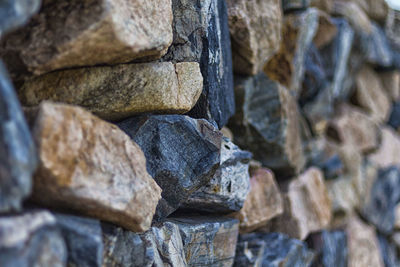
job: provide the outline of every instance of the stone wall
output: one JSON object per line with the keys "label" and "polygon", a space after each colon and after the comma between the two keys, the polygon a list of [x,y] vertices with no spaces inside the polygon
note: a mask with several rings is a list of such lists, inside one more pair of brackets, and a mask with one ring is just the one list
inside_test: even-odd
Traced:
{"label": "stone wall", "polygon": [[400,266],[400,12],[390,9],[383,0],[47,0],[3,0],[0,6],[0,266],[271,266]]}

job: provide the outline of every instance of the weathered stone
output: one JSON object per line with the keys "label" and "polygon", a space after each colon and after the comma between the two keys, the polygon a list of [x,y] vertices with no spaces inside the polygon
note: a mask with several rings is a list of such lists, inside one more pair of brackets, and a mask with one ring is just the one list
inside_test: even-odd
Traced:
{"label": "weathered stone", "polygon": [[385,21],[386,17],[388,13],[388,6],[385,0],[346,0],[344,1],[349,1],[356,2],[364,11],[371,19],[378,21]]}
{"label": "weathered stone", "polygon": [[3,217],[0,218],[0,258],[1,266],[8,267],[28,267],[26,266],[61,267],[66,266],[67,252],[65,243],[61,234],[56,227],[56,220],[48,211],[31,211],[23,214]]}
{"label": "weathered stone", "polygon": [[100,222],[92,219],[68,215],[58,214],[56,215],[57,225],[60,228],[65,241],[68,253],[67,262],[69,266],[96,267],[101,267],[102,265],[103,252],[102,233]]}
{"label": "weathered stone", "polygon": [[240,235],[239,237],[234,266],[237,267],[260,266],[275,267],[304,266],[305,267],[311,266],[314,256],[313,252],[309,250],[306,244],[296,239],[291,239],[284,234],[276,233],[251,233]]}
{"label": "weathered stone", "polygon": [[212,217],[176,217],[168,219],[168,221],[178,225],[188,266],[232,266],[234,261],[238,232],[238,221],[235,219]]}
{"label": "weathered stone", "polygon": [[250,188],[249,171],[249,162],[251,158],[251,153],[241,150],[227,138],[223,138],[221,146],[221,151],[220,166],[215,173],[209,182],[198,190],[191,194],[181,207],[188,209],[200,210],[210,212],[223,213],[237,211],[242,208]]}
{"label": "weathered stone", "polygon": [[381,254],[384,264],[385,267],[395,267],[400,265],[400,261],[397,253],[395,244],[391,242],[384,236],[380,234],[378,236],[380,250]]}
{"label": "weathered stone", "polygon": [[333,6],[334,1],[330,0],[311,0],[310,2],[310,6],[318,8],[318,9],[323,11],[329,14],[332,12]]}
{"label": "weathered stone", "polygon": [[99,116],[106,119],[116,120],[126,118],[138,113],[185,113],[192,109],[200,96],[203,86],[203,82],[198,63],[189,62],[173,64],[169,62],[162,63],[124,64],[121,65],[74,69],[54,72],[30,79],[19,89],[19,96],[23,104],[27,106],[37,105],[44,100],[49,100],[82,106]]}
{"label": "weathered stone", "polygon": [[35,112],[27,111],[27,115],[32,116],[33,131],[39,154],[40,165],[34,177],[34,186],[33,199],[43,205],[57,208],[62,207],[75,210],[81,213],[118,224],[133,231],[144,231],[149,228],[159,199],[162,191],[146,171],[146,160],[138,145],[132,141],[117,127],[101,120],[81,108],[66,105],[43,102]]}
{"label": "weathered stone", "polygon": [[393,102],[395,102],[400,101],[400,71],[398,70],[394,70],[392,71],[387,71],[378,73],[382,84],[386,92],[390,97]]}
{"label": "weathered stone", "polygon": [[342,16],[347,19],[356,30],[357,31],[362,32],[366,34],[372,34],[372,23],[369,19],[368,16],[360,6],[358,3],[352,1],[334,0],[333,11],[334,14]]}
{"label": "weathered stone", "polygon": [[391,126],[398,132],[400,128],[400,102],[393,103],[391,113],[388,122],[388,124]]}
{"label": "weathered stone", "polygon": [[82,2],[78,0],[71,1],[47,1],[43,6],[40,13],[32,19],[26,27],[8,36],[2,46],[3,57],[12,73],[27,71],[37,74],[41,74],[58,69],[81,66],[89,66],[101,64],[110,64],[123,63],[142,58],[152,59],[161,57],[167,50],[172,41],[172,19],[171,0],[132,1],[126,0],[93,0]]}
{"label": "weathered stone", "polygon": [[254,75],[261,71],[266,61],[274,55],[278,51],[281,38],[282,17],[281,4],[280,0],[257,1],[255,0],[250,1],[242,0],[227,0],[228,12],[228,17],[232,43],[232,52],[234,72],[238,74],[249,75]]}
{"label": "weathered stone", "polygon": [[310,4],[310,0],[282,0],[282,6],[284,11],[287,12],[293,10],[300,10],[308,8],[309,4]]}
{"label": "weathered stone", "polygon": [[269,220],[283,213],[283,200],[272,171],[264,168],[256,169],[251,175],[250,186],[250,191],[245,201],[242,210],[231,215],[238,219],[239,219],[240,232],[250,232],[258,228],[266,225]]}
{"label": "weathered stone", "polygon": [[156,116],[145,116],[133,118],[123,121],[119,125],[142,149],[147,160],[147,169],[152,177],[162,189],[162,198],[157,206],[156,219],[161,219],[167,216],[173,212],[194,192],[208,183],[220,165],[220,153],[222,138],[222,134],[212,125],[204,120],[196,120],[186,116],[178,115],[160,115]]}
{"label": "weathered stone", "polygon": [[237,112],[231,122],[231,128],[235,136],[235,141],[239,146],[252,152],[255,159],[259,160],[265,166],[272,169],[279,176],[290,176],[300,171],[304,165],[305,161],[303,155],[300,132],[298,108],[294,99],[288,90],[276,82],[270,80],[265,74],[261,73],[256,76],[247,78],[238,78],[236,82]]}
{"label": "weathered stone", "polygon": [[320,48],[330,43],[336,36],[338,32],[338,29],[333,19],[326,13],[322,11],[319,11],[319,22],[318,29],[314,37],[313,42],[317,48]]}
{"label": "weathered stone", "polygon": [[381,127],[381,145],[377,151],[368,156],[368,159],[378,167],[381,168],[386,168],[395,165],[400,166],[400,138],[397,133],[390,128],[386,127]]}
{"label": "weathered stone", "polygon": [[13,210],[19,210],[21,207],[22,200],[30,194],[32,185],[31,176],[35,169],[37,161],[37,157],[33,141],[27,125],[24,118],[23,113],[12,84],[2,63],[0,60],[0,212],[7,212]]}

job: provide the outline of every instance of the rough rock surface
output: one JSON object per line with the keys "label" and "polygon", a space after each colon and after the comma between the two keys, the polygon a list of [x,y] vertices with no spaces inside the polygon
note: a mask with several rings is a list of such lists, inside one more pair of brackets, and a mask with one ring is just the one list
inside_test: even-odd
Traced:
{"label": "rough rock surface", "polygon": [[265,1],[227,0],[228,12],[228,17],[232,43],[232,52],[234,72],[238,74],[247,75],[254,75],[261,71],[266,61],[278,51],[281,39],[282,15],[280,0],[269,0]]}
{"label": "rough rock surface", "polygon": [[391,267],[395,267],[400,265],[400,260],[398,256],[398,252],[394,243],[388,240],[388,238],[383,235],[378,234],[378,238],[380,250],[381,255],[384,262],[384,266]]}
{"label": "rough rock surface", "polygon": [[34,144],[18,100],[11,82],[2,62],[0,60],[0,212],[5,212],[13,210],[19,210],[21,207],[22,200],[30,194],[32,185],[32,175],[36,167],[37,157]]}
{"label": "rough rock surface", "polygon": [[393,104],[390,116],[388,122],[388,124],[396,130],[396,132],[399,132],[400,126],[400,102],[397,102]]}
{"label": "rough rock surface", "polygon": [[379,21],[384,21],[386,18],[388,11],[388,6],[386,1],[384,0],[344,0],[347,1],[352,1],[358,3],[358,4],[366,13],[371,19]]}
{"label": "rough rock surface", "polygon": [[43,6],[40,13],[31,20],[28,26],[8,36],[3,44],[0,52],[12,73],[28,71],[37,74],[41,74],[58,69],[81,66],[89,66],[101,64],[110,64],[123,63],[140,58],[147,58],[152,59],[161,57],[167,50],[172,41],[172,19],[171,0],[141,0],[137,1],[121,0],[93,0],[82,2],[78,0],[70,1],[47,1]]}
{"label": "rough rock surface", "polygon": [[118,127],[101,120],[81,108],[67,105],[43,102],[35,112],[27,111],[27,115],[31,116],[32,128],[38,149],[40,165],[34,177],[34,186],[33,199],[37,202],[46,206],[72,209],[84,214],[121,225],[133,231],[144,231],[149,228],[159,199],[162,191],[146,171],[146,160],[139,146],[130,140]]}
{"label": "rough rock surface", "polygon": [[379,75],[381,81],[384,88],[386,92],[390,97],[393,102],[396,102],[400,100],[400,71],[398,70],[394,70],[390,71],[380,72]]}
{"label": "rough rock surface", "polygon": [[251,157],[251,153],[241,150],[227,138],[223,138],[221,146],[221,153],[220,166],[215,173],[209,182],[204,186],[190,195],[189,199],[180,206],[187,209],[204,210],[202,211],[221,213],[237,211],[242,208],[250,187],[249,168],[249,164]]}
{"label": "rough rock surface", "polygon": [[196,120],[186,116],[180,115],[158,115],[154,116],[145,116],[128,119],[118,124],[142,149],[147,160],[147,169],[152,177],[162,189],[162,198],[158,205],[157,209],[156,218],[161,219],[167,216],[176,210],[182,202],[186,200],[192,193],[208,183],[218,168],[220,163],[220,153],[222,138],[222,134],[212,125],[204,120]]}
{"label": "rough rock surface", "polygon": [[389,127],[381,127],[381,144],[377,151],[368,156],[369,160],[378,167],[382,168],[386,168],[395,165],[400,166],[400,138],[398,134]]}
{"label": "rough rock surface", "polygon": [[27,106],[37,105],[44,100],[49,100],[82,106],[90,111],[103,118],[113,120],[120,120],[139,113],[185,113],[192,109],[196,103],[203,89],[203,82],[198,63],[189,62],[174,64],[167,62],[163,63],[123,64],[121,65],[74,69],[54,72],[28,80],[18,91],[22,103]]}
{"label": "rough rock surface", "polygon": [[67,254],[67,250],[61,233],[57,230],[55,217],[46,211],[31,211],[18,215],[0,217],[0,258],[1,266],[7,267],[24,266],[62,267],[66,266]]}
{"label": "rough rock surface", "polygon": [[252,152],[255,159],[259,160],[265,166],[272,169],[277,175],[290,176],[300,171],[304,165],[305,161],[303,155],[300,133],[298,106],[288,90],[276,82],[272,81],[265,74],[261,73],[254,77],[237,79],[235,89],[236,93],[237,111],[236,115],[232,118],[230,127],[233,132],[235,137],[235,141],[239,146]]}
{"label": "rough rock surface", "polygon": [[307,9],[310,4],[310,0],[282,0],[282,5],[283,9],[285,12],[293,10],[296,10]]}
{"label": "rough rock surface", "polygon": [[346,233],[340,230],[334,231],[321,231],[323,232],[311,236],[308,242],[311,248],[317,252],[317,256],[314,262],[314,266],[324,266],[328,267],[341,266],[347,266],[348,259],[347,238]]}

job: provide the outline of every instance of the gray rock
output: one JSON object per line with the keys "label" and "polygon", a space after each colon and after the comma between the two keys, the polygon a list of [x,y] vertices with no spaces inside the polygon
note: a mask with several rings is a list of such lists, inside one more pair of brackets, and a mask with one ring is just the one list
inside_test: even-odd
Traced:
{"label": "gray rock", "polygon": [[391,126],[396,130],[398,130],[400,127],[400,102],[397,102],[393,104],[390,117],[388,123]]}
{"label": "gray rock", "polygon": [[287,12],[292,10],[307,9],[310,4],[310,0],[282,0],[282,5],[284,12]]}
{"label": "gray rock", "polygon": [[314,262],[313,266],[336,267],[342,267],[347,266],[348,255],[347,242],[347,237],[344,231],[336,230],[338,231],[321,231],[323,232],[311,236],[308,241],[310,247],[316,251],[318,256]]}
{"label": "gray rock", "polygon": [[57,214],[56,217],[58,227],[60,228],[66,244],[68,252],[68,256],[67,261],[69,266],[92,267],[102,267],[103,249],[101,225],[99,221],[92,219],[69,215]]}
{"label": "gray rock", "polygon": [[220,151],[222,134],[208,122],[204,120],[197,120],[186,116],[178,115],[161,115],[157,116],[145,116],[128,119],[118,124],[120,128],[126,132],[142,149],[146,158],[146,163],[148,172],[162,189],[162,198],[157,207],[155,218],[156,220],[164,218],[173,212],[179,207],[180,203],[187,199],[190,195],[201,187],[207,184],[219,166],[220,160]]}
{"label": "gray rock", "polygon": [[32,211],[23,214],[3,217],[0,218],[0,265],[3,267],[27,267],[31,266],[54,267],[61,267],[66,265],[67,251],[63,238],[61,234],[56,227],[56,220],[48,211]]}
{"label": "gray rock", "polygon": [[187,209],[203,210],[209,212],[231,212],[240,210],[243,206],[244,202],[249,191],[250,184],[249,171],[249,164],[251,157],[251,153],[241,150],[227,138],[223,138],[223,141],[221,145],[221,157],[220,166],[215,173],[210,182],[189,196],[191,197],[184,203],[183,207]]}
{"label": "gray rock", "polygon": [[20,210],[22,200],[30,194],[32,185],[32,174],[36,167],[37,161],[37,157],[33,141],[12,84],[9,78],[5,68],[0,60],[0,212],[6,212],[12,210]]}
{"label": "gray rock", "polygon": [[378,237],[379,244],[380,250],[385,266],[386,267],[395,267],[400,266],[400,259],[397,252],[395,244],[391,242],[384,236],[379,234]]}

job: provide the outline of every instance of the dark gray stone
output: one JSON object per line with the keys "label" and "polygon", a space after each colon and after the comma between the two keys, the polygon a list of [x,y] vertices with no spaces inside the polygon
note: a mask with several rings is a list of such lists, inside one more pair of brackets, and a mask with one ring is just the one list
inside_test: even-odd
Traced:
{"label": "dark gray stone", "polygon": [[310,4],[310,0],[282,0],[282,7],[284,12],[288,12],[289,11],[306,9],[308,8]]}
{"label": "dark gray stone", "polygon": [[337,267],[343,267],[347,266],[348,258],[347,239],[346,232],[338,230],[336,231],[324,231],[321,233],[315,234],[309,237],[308,241],[309,245],[316,253],[316,258],[312,266]]}
{"label": "dark gray stone", "polygon": [[379,233],[378,238],[380,250],[385,267],[395,267],[400,266],[400,259],[395,245],[391,242],[384,236],[380,234]]}
{"label": "dark gray stone", "polygon": [[219,166],[220,160],[220,150],[222,138],[222,134],[207,121],[193,119],[187,116],[179,115],[160,115],[158,116],[145,116],[128,119],[118,124],[120,128],[126,132],[142,149],[146,158],[147,169],[149,173],[155,180],[162,190],[162,198],[158,204],[155,219],[158,220],[167,216],[173,212],[179,207],[180,203],[186,200],[190,195],[201,187],[207,184]]}
{"label": "dark gray stone", "polygon": [[101,223],[97,220],[69,215],[57,214],[56,217],[58,227],[60,228],[66,244],[68,252],[68,257],[67,261],[69,266],[92,267],[102,267],[103,250]]}
{"label": "dark gray stone", "polygon": [[250,187],[249,168],[249,163],[252,155],[249,152],[241,150],[227,138],[224,137],[221,147],[221,157],[220,166],[215,173],[210,182],[192,194],[182,207],[186,209],[203,210],[201,211],[224,213],[232,212],[240,210],[242,208]]}
{"label": "dark gray stone", "polygon": [[0,212],[6,212],[12,210],[20,210],[22,200],[30,194],[32,185],[31,177],[36,167],[37,161],[37,157],[33,141],[12,84],[8,76],[5,68],[0,60]]}
{"label": "dark gray stone", "polygon": [[398,103],[394,103],[388,123],[391,126],[396,130],[398,130],[400,127],[400,102],[396,102]]}

